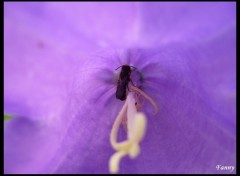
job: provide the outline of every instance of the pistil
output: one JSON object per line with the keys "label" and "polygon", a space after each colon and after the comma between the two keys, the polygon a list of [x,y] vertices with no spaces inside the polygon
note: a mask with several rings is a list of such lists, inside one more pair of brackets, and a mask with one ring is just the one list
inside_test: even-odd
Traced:
{"label": "pistil", "polygon": [[[142,140],[145,134],[147,121],[146,117],[144,113],[138,112],[141,108],[144,102],[140,102],[140,96],[142,96],[148,100],[150,101],[150,102],[154,107],[157,113],[158,109],[158,108],[155,102],[145,93],[136,87],[132,86],[130,87],[131,91],[128,94],[127,98],[113,125],[110,136],[110,141],[112,146],[116,151],[111,157],[109,161],[109,169],[111,173],[117,173],[119,170],[119,163],[122,157],[129,155],[131,159],[137,157],[140,152],[140,148],[139,144]],[[122,142],[117,142],[117,135],[119,128],[120,125],[122,121],[125,116],[127,116],[127,140],[126,140]]]}

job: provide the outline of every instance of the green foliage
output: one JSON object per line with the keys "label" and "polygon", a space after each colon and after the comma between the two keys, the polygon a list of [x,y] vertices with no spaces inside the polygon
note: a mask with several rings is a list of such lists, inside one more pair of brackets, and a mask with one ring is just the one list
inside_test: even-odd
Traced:
{"label": "green foliage", "polygon": [[4,114],[4,121],[5,121],[11,118],[11,116],[9,115]]}

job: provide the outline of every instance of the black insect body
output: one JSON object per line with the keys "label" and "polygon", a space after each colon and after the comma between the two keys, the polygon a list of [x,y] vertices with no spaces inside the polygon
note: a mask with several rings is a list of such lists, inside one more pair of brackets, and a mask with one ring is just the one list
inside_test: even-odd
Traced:
{"label": "black insect body", "polygon": [[127,65],[123,65],[123,66],[118,67],[116,70],[121,67],[122,67],[119,78],[116,92],[116,98],[122,100],[120,101],[124,101],[126,98],[127,92],[127,88],[129,91],[128,84],[131,81],[132,82],[131,78],[130,78],[132,70],[131,71],[131,67],[135,68],[136,69],[135,67]]}

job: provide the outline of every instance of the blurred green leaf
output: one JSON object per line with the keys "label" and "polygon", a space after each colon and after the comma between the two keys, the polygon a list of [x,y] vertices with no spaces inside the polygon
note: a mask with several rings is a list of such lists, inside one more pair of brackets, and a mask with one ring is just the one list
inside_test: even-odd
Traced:
{"label": "blurred green leaf", "polygon": [[4,117],[4,121],[5,121],[11,118],[11,116],[10,115],[6,115],[5,113]]}

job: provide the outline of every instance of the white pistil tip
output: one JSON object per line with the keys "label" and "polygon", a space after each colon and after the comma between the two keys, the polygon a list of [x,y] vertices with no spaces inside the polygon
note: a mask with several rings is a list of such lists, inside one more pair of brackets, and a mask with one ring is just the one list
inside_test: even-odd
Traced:
{"label": "white pistil tip", "polygon": [[[109,161],[109,169],[110,173],[117,173],[119,170],[119,165],[121,158],[125,156],[125,155],[129,155],[131,159],[132,158],[136,158],[140,152],[140,148],[139,144],[142,140],[145,134],[146,130],[147,121],[146,117],[144,113],[137,112],[141,107],[142,105],[138,106],[140,103],[138,98],[134,98],[132,92],[129,92],[126,100],[122,109],[119,113],[113,125],[110,136],[110,140],[112,147],[117,151],[111,157]],[[127,140],[122,142],[117,142],[117,133],[122,120],[126,115],[127,119],[127,127],[128,129]],[[137,88],[135,86],[132,90],[141,94],[142,95],[152,103],[157,113],[158,109],[156,103],[148,96],[143,92]]]}
{"label": "white pistil tip", "polygon": [[117,152],[113,155],[111,157],[109,163],[110,172],[113,173],[117,173],[119,170],[119,163],[121,158],[127,154],[127,152],[122,151],[118,151],[120,152]]}

